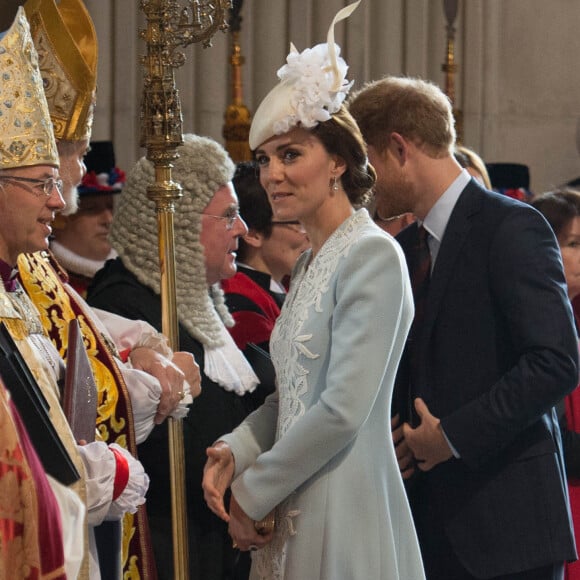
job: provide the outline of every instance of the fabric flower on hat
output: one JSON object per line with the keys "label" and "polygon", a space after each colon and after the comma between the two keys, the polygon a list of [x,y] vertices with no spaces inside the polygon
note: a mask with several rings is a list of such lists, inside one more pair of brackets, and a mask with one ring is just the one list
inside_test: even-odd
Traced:
{"label": "fabric flower on hat", "polygon": [[360,2],[359,0],[338,11],[330,26],[327,35],[327,42],[299,52],[292,43],[285,65],[280,68],[277,74],[280,81],[265,97],[256,111],[250,128],[249,143],[251,149],[256,150],[258,146],[275,135],[282,135],[298,125],[308,130],[323,122],[328,121],[340,108],[353,84],[345,79],[348,66],[340,56],[340,48],[334,41],[334,27],[336,23],[348,17],[356,8]]}
{"label": "fabric flower on hat", "polygon": [[[335,76],[336,69],[332,68],[329,55],[328,44],[324,43],[305,49],[300,54],[292,43],[287,59],[287,64],[280,68],[277,73],[279,79],[292,85],[293,89],[289,99],[294,112],[276,121],[273,128],[276,134],[283,134],[299,123],[306,128],[311,128],[322,122],[329,120],[332,114],[338,111],[354,82],[348,83],[345,79],[348,67],[345,61],[339,57],[340,47],[335,44],[336,66],[339,73],[339,80]],[[339,86],[338,91],[333,87]]]}

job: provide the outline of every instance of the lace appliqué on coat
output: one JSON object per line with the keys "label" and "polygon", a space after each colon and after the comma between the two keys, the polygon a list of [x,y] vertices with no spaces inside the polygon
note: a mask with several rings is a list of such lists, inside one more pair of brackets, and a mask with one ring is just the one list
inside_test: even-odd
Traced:
{"label": "lace appliqu\u00e9 on coat", "polygon": [[[305,359],[313,360],[321,356],[308,347],[313,335],[302,331],[312,308],[316,312],[322,312],[322,299],[329,288],[329,283],[340,259],[346,256],[361,227],[366,226],[369,220],[367,210],[359,210],[342,224],[329,238],[315,257],[311,260],[310,252],[302,256],[301,262],[294,275],[290,291],[286,299],[271,338],[271,352],[276,371],[279,395],[279,408],[276,440],[280,439],[304,414],[306,410],[302,397],[308,392],[308,369],[300,362]],[[284,580],[288,538],[297,533],[293,519],[299,515],[299,510],[292,509],[292,496],[276,507],[276,530],[272,542],[255,554],[255,568],[261,580]]]}
{"label": "lace appliqu\u00e9 on coat", "polygon": [[255,563],[255,570],[260,580],[284,580],[287,550],[286,552],[286,542],[289,537],[297,534],[292,519],[299,515],[299,510],[288,510],[289,501],[283,503],[276,509],[275,528],[276,530],[272,541],[254,555]]}

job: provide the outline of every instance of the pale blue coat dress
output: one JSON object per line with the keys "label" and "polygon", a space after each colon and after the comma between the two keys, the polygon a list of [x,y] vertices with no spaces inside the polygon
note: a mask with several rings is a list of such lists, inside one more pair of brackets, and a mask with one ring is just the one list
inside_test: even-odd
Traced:
{"label": "pale blue coat dress", "polygon": [[237,465],[232,490],[245,513],[259,521],[276,507],[276,532],[272,543],[253,554],[251,579],[286,580],[423,580],[424,576],[419,547],[390,436],[390,404],[395,374],[413,315],[412,295],[404,257],[397,243],[374,224],[364,208],[349,218],[334,232],[311,262],[310,250],[300,257],[285,304],[271,339],[271,351],[277,374],[278,390],[232,434],[222,437],[231,447]]}

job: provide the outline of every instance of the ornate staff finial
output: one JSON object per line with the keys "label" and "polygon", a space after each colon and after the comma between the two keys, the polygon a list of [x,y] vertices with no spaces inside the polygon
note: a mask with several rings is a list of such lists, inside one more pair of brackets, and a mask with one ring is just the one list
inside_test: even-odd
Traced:
{"label": "ornate staff finial", "polygon": [[232,93],[232,102],[227,108],[225,114],[225,121],[222,134],[225,140],[225,147],[235,163],[252,159],[252,155],[249,145],[248,140],[251,123],[251,114],[249,110],[243,103],[243,90],[241,74],[241,69],[245,60],[242,55],[239,40],[242,18],[240,14],[243,0],[233,0],[233,7],[230,14],[229,27],[232,39],[232,49],[230,61],[231,67]]}
{"label": "ornate staff finial", "polygon": [[445,92],[452,104],[456,124],[457,142],[460,143],[463,141],[463,111],[456,107],[455,88],[455,75],[457,71],[457,65],[455,62],[455,30],[454,23],[457,16],[459,0],[443,0],[443,5],[447,23],[446,28],[447,32],[446,55],[445,62],[442,66],[442,70],[445,74]]}
{"label": "ornate staff finial", "polygon": [[[141,145],[147,149],[146,157],[154,164],[155,182],[147,188],[147,196],[156,203],[159,233],[159,254],[161,279],[162,329],[174,350],[178,350],[179,342],[175,287],[175,269],[174,224],[175,203],[182,195],[181,186],[172,180],[172,163],[178,156],[177,147],[183,143],[181,105],[173,71],[184,64],[186,55],[178,49],[201,41],[204,47],[211,47],[211,38],[218,30],[227,31],[226,15],[232,0],[185,0],[185,8],[176,0],[141,0],[140,6],[146,17],[148,27],[139,34],[147,43],[147,54],[142,60],[144,71],[144,84],[140,115],[141,127]],[[185,486],[185,464],[181,421],[169,418],[169,455],[172,504],[172,524],[174,555],[174,578],[189,578],[188,543]]]}

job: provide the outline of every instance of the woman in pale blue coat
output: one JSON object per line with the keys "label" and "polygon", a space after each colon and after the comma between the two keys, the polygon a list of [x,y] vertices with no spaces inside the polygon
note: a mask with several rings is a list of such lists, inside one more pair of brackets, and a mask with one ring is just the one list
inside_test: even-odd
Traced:
{"label": "woman in pale blue coat", "polygon": [[[271,352],[277,375],[278,391],[232,433],[224,436],[209,450],[203,489],[210,509],[227,521],[234,543],[242,550],[254,549],[251,578],[274,580],[421,580],[424,576],[418,543],[390,435],[390,403],[395,375],[413,315],[412,296],[404,257],[396,242],[373,223],[365,209],[354,210],[364,201],[376,180],[359,129],[341,104],[349,88],[344,78],[346,67],[332,38],[333,22],[328,43],[288,57],[288,65],[279,71],[282,82],[267,96],[254,117],[249,141],[260,167],[260,179],[269,196],[276,221],[301,220],[313,246],[297,262],[289,293],[271,339]],[[231,483],[230,513],[225,510],[223,496]],[[267,527],[268,515],[274,515],[274,531]],[[328,54],[331,42],[337,53]],[[342,10],[334,21],[346,15]]]}

